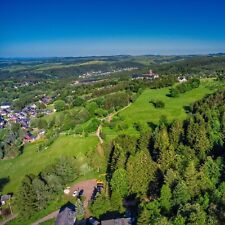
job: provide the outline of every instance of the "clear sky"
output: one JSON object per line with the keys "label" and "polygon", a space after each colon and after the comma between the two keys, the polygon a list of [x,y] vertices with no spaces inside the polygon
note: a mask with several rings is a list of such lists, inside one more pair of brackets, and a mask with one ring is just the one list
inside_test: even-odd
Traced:
{"label": "clear sky", "polygon": [[201,54],[219,52],[225,52],[225,0],[53,0],[0,0],[0,56],[7,57],[29,57],[52,56],[75,56],[98,55],[132,54],[136,55],[141,54]]}

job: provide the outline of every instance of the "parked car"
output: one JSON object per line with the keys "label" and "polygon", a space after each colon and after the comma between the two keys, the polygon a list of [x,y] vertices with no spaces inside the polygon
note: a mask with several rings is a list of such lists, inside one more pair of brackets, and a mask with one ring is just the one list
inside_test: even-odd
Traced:
{"label": "parked car", "polygon": [[88,224],[93,225],[100,225],[100,222],[96,219],[92,217],[91,216],[88,220]]}
{"label": "parked car", "polygon": [[79,197],[79,193],[80,191],[79,190],[75,190],[73,193],[73,197]]}

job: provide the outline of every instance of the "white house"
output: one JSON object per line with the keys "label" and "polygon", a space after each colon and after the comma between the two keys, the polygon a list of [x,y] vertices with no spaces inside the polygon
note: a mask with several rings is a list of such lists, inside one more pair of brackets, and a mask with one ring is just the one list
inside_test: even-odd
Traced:
{"label": "white house", "polygon": [[0,109],[9,109],[11,106],[11,104],[9,103],[2,103],[0,107]]}
{"label": "white house", "polygon": [[181,83],[187,82],[187,79],[184,77],[178,77],[178,82]]}

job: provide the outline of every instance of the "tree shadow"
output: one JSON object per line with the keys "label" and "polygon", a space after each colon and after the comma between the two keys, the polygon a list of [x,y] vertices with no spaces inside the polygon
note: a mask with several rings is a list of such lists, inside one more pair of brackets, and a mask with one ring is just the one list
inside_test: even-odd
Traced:
{"label": "tree shadow", "polygon": [[9,183],[10,180],[9,177],[3,177],[5,178],[0,178],[0,192],[2,192],[4,187],[7,183]]}
{"label": "tree shadow", "polygon": [[184,109],[186,113],[190,113],[191,111],[191,107],[186,105],[187,106],[183,106]]}
{"label": "tree shadow", "polygon": [[100,216],[100,220],[107,220],[116,219],[120,218],[124,216],[124,213],[120,213],[119,211],[107,211],[107,212],[103,214]]}
{"label": "tree shadow", "polygon": [[157,126],[158,125],[152,122],[147,122],[148,126],[151,128],[153,129],[151,130],[155,130]]}

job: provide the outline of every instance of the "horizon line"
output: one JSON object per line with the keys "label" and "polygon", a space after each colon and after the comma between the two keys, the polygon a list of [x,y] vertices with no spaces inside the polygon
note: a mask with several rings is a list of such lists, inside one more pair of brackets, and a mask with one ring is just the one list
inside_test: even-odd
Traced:
{"label": "horizon line", "polygon": [[82,58],[107,57],[115,57],[128,56],[132,57],[137,56],[199,56],[216,55],[225,55],[225,52],[218,52],[212,53],[208,52],[210,53],[197,53],[189,54],[191,53],[184,54],[186,53],[180,54],[124,54],[100,55],[95,55],[77,56],[0,56],[0,59],[41,59],[58,58]]}

